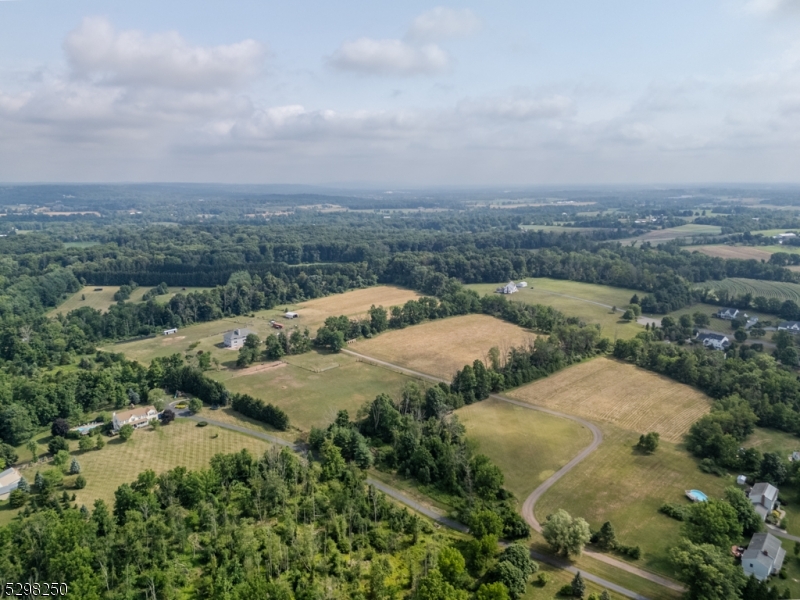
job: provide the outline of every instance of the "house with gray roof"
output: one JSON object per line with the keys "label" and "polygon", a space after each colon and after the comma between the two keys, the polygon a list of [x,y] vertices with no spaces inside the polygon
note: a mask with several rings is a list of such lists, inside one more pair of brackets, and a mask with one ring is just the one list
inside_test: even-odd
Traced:
{"label": "house with gray roof", "polygon": [[750,543],[741,558],[743,570],[746,576],[753,575],[758,581],[763,581],[770,576],[780,572],[785,558],[785,551],[781,546],[781,542],[775,537],[768,533],[755,533],[751,539]]}
{"label": "house with gray roof", "polygon": [[753,505],[756,512],[761,516],[762,520],[766,520],[766,518],[775,508],[778,503],[779,490],[774,486],[765,482],[759,482],[754,485],[748,494],[748,497]]}
{"label": "house with gray roof", "polygon": [[732,308],[722,308],[717,312],[716,317],[727,320],[732,320],[738,317],[740,312],[738,309]]}
{"label": "house with gray roof", "polygon": [[702,343],[706,347],[710,347],[719,350],[723,350],[731,344],[727,336],[721,334],[709,333],[698,333],[696,337],[697,341]]}
{"label": "house with gray roof", "polygon": [[254,331],[244,328],[242,329],[236,329],[225,333],[223,339],[224,347],[232,349],[238,349],[242,347],[248,335],[256,333]]}
{"label": "house with gray roof", "polygon": [[796,333],[800,332],[800,321],[784,321],[779,324],[777,328],[780,331],[786,331],[790,333]]}

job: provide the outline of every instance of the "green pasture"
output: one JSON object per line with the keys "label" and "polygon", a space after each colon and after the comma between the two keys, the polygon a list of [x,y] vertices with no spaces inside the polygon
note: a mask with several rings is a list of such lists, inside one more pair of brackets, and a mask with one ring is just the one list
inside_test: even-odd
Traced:
{"label": "green pasture", "polygon": [[[623,307],[629,303],[632,296],[637,293],[641,298],[644,293],[628,289],[595,284],[545,278],[527,278],[528,287],[506,297],[512,301],[551,306],[569,316],[575,316],[590,324],[599,324],[603,335],[612,339],[626,339],[634,336],[644,328],[634,322],[621,321],[622,312],[611,312],[610,306]],[[506,283],[493,284],[470,284],[465,287],[475,290],[480,294],[491,294],[498,287]]]}

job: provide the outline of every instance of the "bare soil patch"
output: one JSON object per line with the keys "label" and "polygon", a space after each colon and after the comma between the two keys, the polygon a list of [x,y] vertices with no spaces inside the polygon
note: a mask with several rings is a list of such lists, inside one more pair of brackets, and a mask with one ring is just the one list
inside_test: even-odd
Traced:
{"label": "bare soil patch", "polygon": [[691,387],[631,365],[604,358],[598,358],[569,368],[541,380],[519,388],[507,394],[513,398],[567,413],[614,424],[622,428],[640,433],[654,431],[659,433],[664,440],[679,442],[691,425],[710,410],[711,401],[706,395]]}

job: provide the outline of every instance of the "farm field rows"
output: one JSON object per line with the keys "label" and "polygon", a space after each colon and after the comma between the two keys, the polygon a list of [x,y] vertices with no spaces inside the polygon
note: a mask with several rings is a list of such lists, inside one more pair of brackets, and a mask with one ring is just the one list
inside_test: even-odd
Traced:
{"label": "farm field rows", "polygon": [[[295,438],[298,430],[307,432],[313,427],[327,427],[335,418],[338,410],[347,410],[354,419],[358,410],[366,401],[373,400],[379,393],[386,393],[397,400],[405,383],[414,379],[390,370],[365,363],[345,354],[332,355],[314,351],[305,355],[285,357],[285,362],[261,364],[242,370],[209,371],[211,377],[220,381],[233,393],[245,393],[272,403],[286,411],[294,430],[288,434],[291,439]],[[210,418],[224,420],[226,414],[241,421],[241,415],[227,409],[208,414]]]}
{"label": "farm field rows", "polygon": [[742,278],[727,278],[719,281],[708,281],[695,286],[699,288],[707,288],[713,291],[721,290],[725,290],[732,294],[739,296],[749,293],[755,296],[763,296],[769,298],[776,298],[782,300],[792,300],[796,302],[800,302],[800,284],[785,282],[766,281]]}
{"label": "farm field rows", "polygon": [[532,343],[536,336],[527,330],[487,315],[471,314],[432,321],[398,330],[391,330],[371,339],[359,340],[349,346],[354,351],[428,374],[450,380],[457,370],[477,359],[483,360],[492,347],[496,345],[502,354],[511,348]]}
{"label": "farm field rows", "polygon": [[[598,304],[621,307],[626,305],[637,291],[601,285],[544,278],[527,278],[528,286],[507,297],[510,301],[551,306],[569,316],[576,316],[588,324],[600,324],[602,335],[611,339],[627,339],[635,336],[638,332],[642,331],[642,327],[634,322],[621,321],[621,312],[612,313],[610,309]],[[480,294],[492,294],[501,284],[470,284],[465,287],[475,290]]]}
{"label": "farm field rows", "polygon": [[478,451],[490,457],[503,471],[505,478],[505,487],[515,495],[520,505],[529,494],[556,471],[569,461],[593,440],[589,430],[576,422],[528,409],[498,400],[488,399],[459,409],[456,414],[465,427],[469,438],[477,443]]}
{"label": "farm field rows", "polygon": [[769,260],[773,252],[761,246],[734,246],[721,244],[723,245],[710,245],[687,248],[690,252],[696,251],[711,257],[717,257],[725,259],[742,259]]}
{"label": "farm field rows", "polygon": [[601,422],[610,423],[637,433],[657,431],[664,440],[679,441],[693,423],[710,410],[710,399],[697,390],[632,365],[605,358],[597,358],[563,370],[548,377],[508,392],[508,396],[522,401]]}
{"label": "farm field rows", "polygon": [[634,564],[674,577],[668,558],[668,549],[676,544],[680,535],[681,523],[657,512],[663,502],[690,502],[683,497],[686,489],[700,489],[710,497],[721,497],[724,488],[732,483],[732,478],[721,478],[703,473],[698,469],[696,461],[680,446],[663,440],[654,455],[644,455],[635,450],[638,434],[603,423],[604,441],[591,457],[578,465],[545,494],[536,505],[536,516],[541,521],[560,508],[566,508],[574,516],[582,516],[595,531],[606,521],[611,521],[622,544],[642,547],[642,558]]}

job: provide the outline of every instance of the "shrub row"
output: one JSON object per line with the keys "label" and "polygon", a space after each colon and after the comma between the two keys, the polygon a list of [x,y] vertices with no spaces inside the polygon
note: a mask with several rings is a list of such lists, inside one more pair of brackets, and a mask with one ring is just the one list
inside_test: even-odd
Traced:
{"label": "shrub row", "polygon": [[255,419],[268,424],[283,432],[289,428],[289,419],[286,413],[281,409],[269,403],[265,404],[262,400],[253,397],[246,394],[235,394],[232,398],[231,405],[233,409],[248,417]]}

